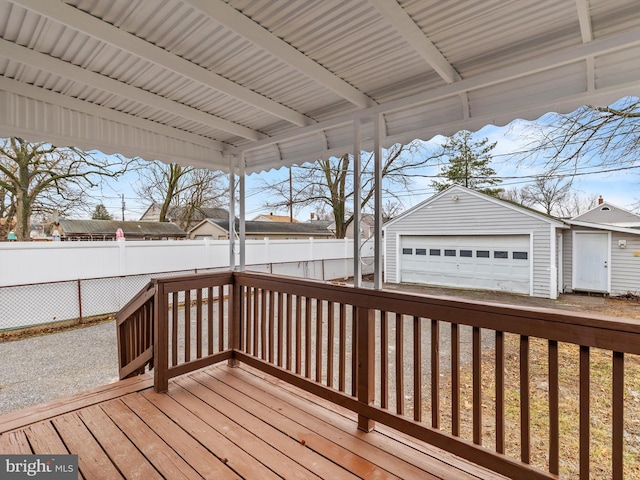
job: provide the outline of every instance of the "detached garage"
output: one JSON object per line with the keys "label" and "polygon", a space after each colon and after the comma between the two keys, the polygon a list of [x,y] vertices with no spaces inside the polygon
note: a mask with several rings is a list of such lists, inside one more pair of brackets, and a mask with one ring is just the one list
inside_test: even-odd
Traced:
{"label": "detached garage", "polygon": [[385,225],[385,281],[393,283],[417,283],[465,288],[505,291],[549,298],[558,298],[560,255],[562,229],[569,228],[562,222],[542,214],[460,186],[453,186],[416,206]]}

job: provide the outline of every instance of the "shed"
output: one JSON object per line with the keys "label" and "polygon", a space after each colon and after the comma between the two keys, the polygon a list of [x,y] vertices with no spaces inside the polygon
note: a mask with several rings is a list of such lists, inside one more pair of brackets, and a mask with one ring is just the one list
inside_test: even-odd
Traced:
{"label": "shed", "polygon": [[[334,237],[333,233],[321,226],[307,223],[290,223],[267,221],[245,221],[246,239],[262,239],[266,237],[274,239],[306,239],[310,237],[326,239]],[[189,238],[194,239],[205,238],[210,237],[216,239],[225,239],[229,238],[229,221],[217,219],[205,219],[189,231]],[[239,221],[236,219],[235,231],[239,233]]]}
{"label": "shed", "polygon": [[563,230],[568,228],[564,222],[521,206],[460,186],[452,186],[417,205],[385,224],[385,281],[392,283],[415,283],[513,292],[548,298],[557,298],[560,260],[558,248]]}
{"label": "shed", "polygon": [[51,234],[56,228],[63,239],[72,240],[115,240],[117,230],[121,228],[127,240],[150,240],[173,239],[184,239],[188,235],[174,223],[164,222],[126,221],[104,220],[84,220],[60,219],[57,225],[53,223],[50,229]]}

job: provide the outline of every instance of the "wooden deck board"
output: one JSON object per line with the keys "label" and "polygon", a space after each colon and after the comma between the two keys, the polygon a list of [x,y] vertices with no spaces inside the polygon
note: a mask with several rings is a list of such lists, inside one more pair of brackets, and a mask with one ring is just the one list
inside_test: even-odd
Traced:
{"label": "wooden deck board", "polygon": [[233,479],[317,479],[326,478],[355,479],[463,479],[496,478],[495,474],[382,426],[370,433],[358,431],[356,415],[248,367],[234,368],[220,365],[170,381],[168,393],[158,394],[149,389],[149,378],[132,379],[52,404],[51,412],[40,406],[0,418],[0,453],[73,453],[79,455],[79,478],[174,479],[208,478]]}

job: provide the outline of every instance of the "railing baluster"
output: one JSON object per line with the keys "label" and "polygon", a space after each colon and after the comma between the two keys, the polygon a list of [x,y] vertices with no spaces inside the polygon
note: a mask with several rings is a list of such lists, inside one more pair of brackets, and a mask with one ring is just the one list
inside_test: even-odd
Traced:
{"label": "railing baluster", "polygon": [[413,398],[414,420],[418,421],[422,421],[422,393],[421,389],[422,381],[422,354],[421,323],[421,319],[415,315],[413,318],[413,367]]}
{"label": "railing baluster", "polygon": [[267,344],[267,333],[270,328],[269,319],[270,312],[267,312],[267,297],[269,294],[269,290],[261,289],[261,310],[259,315],[260,321],[260,358],[264,360],[268,359]]}
{"label": "railing baluster", "polygon": [[295,333],[296,336],[295,341],[296,354],[295,373],[300,375],[301,371],[301,367],[302,341],[302,300],[300,296],[296,296]]}
{"label": "railing baluster", "polygon": [[292,365],[293,354],[292,347],[292,329],[293,295],[288,293],[286,296],[286,369],[291,371]]}
{"label": "railing baluster", "polygon": [[275,341],[274,337],[275,333],[275,313],[274,309],[275,301],[274,295],[276,295],[276,292],[269,290],[269,302],[268,306],[269,314],[269,321],[268,344],[268,360],[270,363],[274,363],[274,345]]}
{"label": "railing baluster", "polygon": [[404,315],[396,313],[396,330],[395,334],[396,342],[396,413],[403,416],[405,412],[404,403]]}
{"label": "railing baluster", "polygon": [[185,297],[184,302],[184,310],[185,314],[184,331],[185,340],[184,341],[184,361],[186,362],[190,361],[191,353],[191,291],[187,289],[184,293]]}
{"label": "railing baluster", "polygon": [[196,292],[196,358],[202,358],[202,349],[203,327],[202,302],[202,289],[198,288]]}
{"label": "railing baluster", "polygon": [[381,391],[381,408],[388,409],[389,391],[388,375],[389,373],[389,357],[388,353],[389,347],[388,316],[388,312],[384,311],[380,311],[380,369]]}
{"label": "railing baluster", "polygon": [[177,365],[178,361],[178,323],[179,307],[178,292],[174,292],[172,296],[172,343],[171,347],[172,353],[172,366]]}
{"label": "railing baluster", "polygon": [[529,355],[530,351],[529,346],[529,337],[522,335],[520,338],[520,406],[521,428],[521,460],[525,463],[530,463],[530,431],[531,427],[530,416],[530,380]]}
{"label": "railing baluster", "polygon": [[439,344],[440,340],[439,335],[439,322],[436,320],[431,320],[431,397],[432,419],[432,428],[440,428],[440,355]]}
{"label": "railing baluster", "polygon": [[456,436],[460,436],[460,338],[459,325],[451,322],[451,399],[452,435]]}
{"label": "railing baluster", "polygon": [[[214,287],[208,287],[207,292],[207,354],[210,355],[214,352],[214,324],[213,320],[214,314]],[[222,329],[218,328],[218,334],[219,338],[222,338]],[[222,350],[221,346],[218,351]]]}
{"label": "railing baluster", "polygon": [[579,452],[580,466],[579,471],[581,480],[589,480],[590,471],[590,447],[590,357],[590,350],[588,346],[580,346],[579,376],[580,380],[579,396],[580,400],[579,419]]}
{"label": "railing baluster", "polygon": [[310,297],[305,297],[305,363],[305,367],[304,369],[306,378],[311,378],[311,369],[312,347],[312,307],[313,301]]}
{"label": "railing baluster", "polygon": [[245,310],[245,352],[251,355],[252,337],[252,333],[253,329],[252,324],[252,300],[254,289],[253,287],[247,287],[245,301],[246,305]]}
{"label": "railing baluster", "polygon": [[256,357],[260,356],[259,348],[260,332],[261,323],[262,323],[260,314],[259,310],[260,306],[260,300],[263,295],[262,289],[257,288],[254,290],[255,294],[253,300],[253,339],[252,354]]}
{"label": "railing baluster", "polygon": [[505,359],[504,348],[504,332],[500,331],[495,331],[495,391],[496,401],[495,405],[496,425],[496,452],[505,454],[505,367],[504,363]]}
{"label": "railing baluster", "polygon": [[322,381],[322,364],[323,324],[323,305],[322,300],[316,299],[316,345],[315,344],[316,352],[315,366],[316,368],[315,379],[318,383]]}
{"label": "railing baluster", "polygon": [[333,302],[329,301],[327,305],[328,316],[327,351],[327,371],[326,386],[333,388],[334,386],[334,347],[335,327],[334,323],[335,319],[335,306]]}
{"label": "railing baluster", "polygon": [[625,389],[624,382],[624,354],[620,352],[613,352],[613,365],[612,380],[613,384],[612,393],[612,480],[622,480],[624,476],[623,460],[624,446],[624,393]]}
{"label": "railing baluster", "polygon": [[277,365],[281,367],[283,366],[283,349],[284,341],[283,337],[284,327],[284,323],[283,314],[284,310],[283,299],[284,295],[282,292],[278,292],[277,297],[277,318],[278,316],[277,325]]}
{"label": "railing baluster", "polygon": [[351,357],[351,378],[352,382],[351,395],[356,397],[357,393],[358,371],[358,343],[356,340],[358,336],[357,310],[355,306],[351,306],[351,325],[352,329],[351,336],[351,350],[352,348]]}
{"label": "railing baluster", "polygon": [[339,309],[339,384],[339,390],[345,393],[346,385],[346,305],[341,302]]}
{"label": "railing baluster", "polygon": [[473,396],[472,405],[473,427],[473,441],[475,444],[482,445],[482,372],[481,339],[481,332],[479,327],[473,327],[472,332],[472,342]]}
{"label": "railing baluster", "polygon": [[[218,295],[218,351],[224,351],[224,322],[225,316],[224,285],[217,287]],[[231,322],[231,309],[228,309],[227,316]],[[230,293],[228,297],[228,301],[230,304],[232,300],[232,296]],[[213,344],[213,331],[211,337],[211,341]],[[213,310],[213,301],[211,301],[211,307]],[[212,319],[213,317],[213,311],[212,313]],[[212,294],[212,291],[209,293]]]}
{"label": "railing baluster", "polygon": [[549,369],[549,469],[550,473],[559,475],[559,373],[558,350],[558,342],[551,340],[548,343]]}

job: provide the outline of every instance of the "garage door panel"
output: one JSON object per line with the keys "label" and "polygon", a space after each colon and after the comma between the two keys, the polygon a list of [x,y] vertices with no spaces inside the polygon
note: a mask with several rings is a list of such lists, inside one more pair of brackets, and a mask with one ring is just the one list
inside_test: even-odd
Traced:
{"label": "garage door panel", "polygon": [[[412,255],[401,255],[401,281],[407,282],[468,288],[508,291],[518,293],[530,293],[530,276],[531,268],[529,247],[530,243],[528,235],[445,236],[401,236],[401,248],[411,249]],[[415,251],[420,251],[424,255],[416,255]]]}

